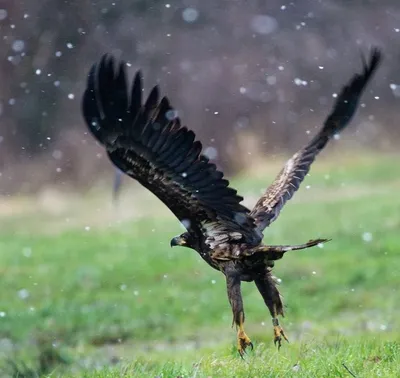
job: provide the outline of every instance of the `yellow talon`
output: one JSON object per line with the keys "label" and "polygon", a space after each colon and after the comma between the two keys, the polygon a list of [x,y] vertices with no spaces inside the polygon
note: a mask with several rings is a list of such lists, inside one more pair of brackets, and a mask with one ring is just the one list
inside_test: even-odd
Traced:
{"label": "yellow talon", "polygon": [[253,344],[250,339],[246,334],[244,331],[239,329],[238,334],[238,352],[242,358],[246,352],[246,349],[249,345],[251,348],[252,351],[253,349]]}
{"label": "yellow talon", "polygon": [[289,341],[285,334],[283,329],[279,324],[278,319],[274,318],[276,319],[273,319],[274,333],[274,344],[277,345],[278,345],[278,351],[281,347],[281,342],[282,338],[288,342],[290,342]]}
{"label": "yellow talon", "polygon": [[243,358],[245,353],[246,353],[246,349],[249,345],[250,346],[252,351],[253,349],[253,344],[250,339],[245,333],[243,324],[244,322],[243,315],[241,315],[240,324],[237,326],[238,330],[237,339],[238,337],[238,347],[237,345],[239,355]]}

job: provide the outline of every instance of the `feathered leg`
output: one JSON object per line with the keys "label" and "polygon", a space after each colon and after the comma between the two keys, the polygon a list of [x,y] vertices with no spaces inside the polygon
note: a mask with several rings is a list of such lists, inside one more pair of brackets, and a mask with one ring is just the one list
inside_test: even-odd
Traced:
{"label": "feathered leg", "polygon": [[253,350],[253,345],[250,339],[246,334],[244,330],[244,323],[245,317],[241,292],[241,283],[240,278],[237,274],[228,272],[225,272],[226,278],[228,298],[232,309],[233,315],[233,322],[236,326],[237,330],[237,336],[238,342],[237,346],[239,354],[243,358],[246,349],[249,345]]}
{"label": "feathered leg", "polygon": [[279,324],[278,315],[284,316],[283,305],[280,294],[276,286],[276,283],[273,277],[269,268],[267,270],[259,274],[254,281],[259,291],[263,298],[266,305],[271,313],[274,332],[274,343],[278,345],[278,350],[281,346],[281,342],[282,338],[288,341],[288,340],[282,328]]}

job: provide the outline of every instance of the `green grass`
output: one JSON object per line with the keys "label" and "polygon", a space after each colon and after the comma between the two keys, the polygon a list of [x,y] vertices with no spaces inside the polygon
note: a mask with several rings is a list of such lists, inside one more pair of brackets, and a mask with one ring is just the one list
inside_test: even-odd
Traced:
{"label": "green grass", "polygon": [[[57,213],[49,213],[33,204],[24,211],[0,217],[0,362],[3,375],[20,370],[20,377],[39,376],[133,377],[351,377],[343,364],[357,377],[400,377],[400,195],[400,168],[397,156],[343,162],[340,169],[329,163],[320,163],[295,197],[286,207],[278,221],[265,231],[265,243],[300,243],[316,237],[328,237],[334,239],[323,247],[288,254],[276,264],[275,274],[282,279],[281,289],[287,308],[282,324],[291,342],[283,345],[279,352],[273,347],[270,315],[253,284],[244,284],[243,292],[246,314],[246,330],[256,346],[244,363],[237,355],[235,348],[235,332],[231,328],[231,311],[226,296],[224,277],[207,266],[193,250],[169,247],[169,240],[182,230],[166,209],[156,214],[159,203],[136,186],[125,193],[122,204],[136,209],[132,216],[119,218],[111,213],[108,199],[96,192],[88,193],[83,200],[75,200]],[[268,171],[265,177],[240,177],[233,181],[241,192],[255,198],[273,177]]]}

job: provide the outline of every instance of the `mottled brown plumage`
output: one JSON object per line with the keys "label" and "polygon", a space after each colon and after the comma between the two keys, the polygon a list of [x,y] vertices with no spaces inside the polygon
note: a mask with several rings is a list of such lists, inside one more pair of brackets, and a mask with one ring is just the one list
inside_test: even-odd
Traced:
{"label": "mottled brown plumage", "polygon": [[280,345],[281,339],[286,337],[276,317],[283,314],[283,305],[271,271],[275,261],[281,258],[286,251],[312,247],[327,240],[320,238],[298,246],[269,246],[262,244],[262,231],[277,218],[281,209],[299,187],[315,157],[332,137],[347,125],[355,112],[361,95],[381,59],[380,51],[374,49],[368,63],[364,63],[363,73],[354,75],[339,95],[332,111],[319,133],[290,159],[272,184],[251,211],[241,204],[242,199],[223,177],[223,173],[202,154],[202,146],[193,132],[182,126],[167,98],[160,99],[158,87],[154,87],[144,103],[142,97],[142,79],[139,71],[136,75],[129,93],[124,62],[116,64],[112,57],[105,55],[99,63],[94,65],[89,73],[87,87],[83,97],[83,114],[89,129],[106,150],[110,159],[120,170],[138,181],[166,204],[187,229],[185,233],[171,240],[171,246],[179,245],[195,249],[206,262],[226,276],[228,296],[233,312],[233,318],[238,330],[238,351],[242,355],[251,342],[244,331],[244,311],[240,287],[241,281],[254,281],[273,317],[274,341]]}

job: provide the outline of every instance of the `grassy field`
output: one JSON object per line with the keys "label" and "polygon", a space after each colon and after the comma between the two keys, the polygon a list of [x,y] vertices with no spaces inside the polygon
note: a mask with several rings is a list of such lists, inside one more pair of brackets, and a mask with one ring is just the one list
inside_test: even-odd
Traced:
{"label": "grassy field", "polygon": [[[243,291],[246,314],[246,330],[256,347],[242,362],[235,349],[236,332],[231,327],[231,311],[227,300],[224,277],[207,266],[192,250],[168,247],[170,239],[182,231],[178,223],[158,201],[135,185],[128,184],[118,209],[113,209],[104,193],[93,191],[82,197],[48,191],[35,199],[19,198],[0,201],[0,376],[35,377],[39,376],[130,377],[383,377],[400,377],[400,156],[370,157],[353,160],[341,158],[318,162],[295,198],[287,205],[278,221],[265,231],[265,243],[302,243],[312,238],[325,237],[334,239],[325,246],[288,254],[276,264],[275,273],[282,281],[281,288],[287,308],[282,324],[291,342],[278,350],[273,346],[270,316],[254,284],[244,284]],[[273,177],[277,167],[273,166],[249,177],[243,175],[232,181],[247,198],[246,204],[251,205]]]}

